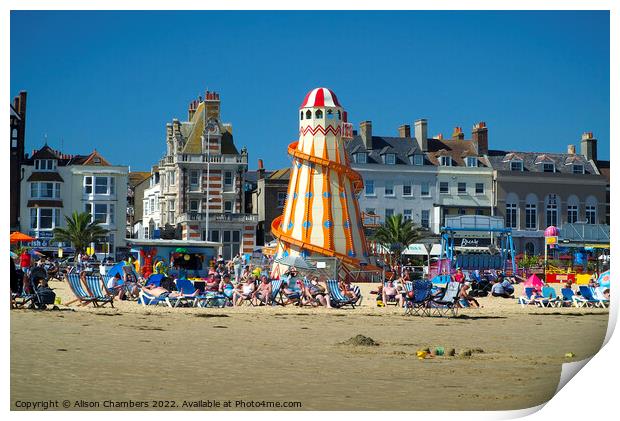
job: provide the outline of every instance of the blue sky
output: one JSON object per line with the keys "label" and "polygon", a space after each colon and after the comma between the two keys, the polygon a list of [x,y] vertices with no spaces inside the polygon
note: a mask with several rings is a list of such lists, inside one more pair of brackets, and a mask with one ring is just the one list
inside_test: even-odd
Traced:
{"label": "blue sky", "polygon": [[599,158],[609,159],[609,12],[99,12],[11,12],[11,95],[28,90],[27,151],[42,146],[46,133],[49,145],[69,153],[88,153],[95,148],[115,164],[130,165],[132,170],[149,170],[165,151],[165,124],[174,118],[187,119],[187,104],[207,89],[221,93],[223,121],[233,123],[236,145],[248,145],[251,169],[261,157],[269,170],[290,165],[285,147],[298,136],[297,110],[306,92],[319,85],[334,89],[354,125],[372,119],[374,134],[396,135],[398,126],[422,118],[429,119],[429,134],[449,136],[454,126],[462,126],[468,136],[475,121],[487,122],[491,149],[546,151],[565,151],[568,143],[578,144],[582,131],[593,131],[599,140]]}

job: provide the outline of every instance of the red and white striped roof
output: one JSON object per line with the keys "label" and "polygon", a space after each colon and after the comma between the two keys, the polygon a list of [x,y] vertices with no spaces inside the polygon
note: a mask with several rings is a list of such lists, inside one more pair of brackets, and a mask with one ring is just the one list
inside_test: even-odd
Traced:
{"label": "red and white striped roof", "polygon": [[316,88],[311,91],[306,95],[304,100],[299,108],[314,107],[341,107],[336,96],[334,92],[327,88],[319,87],[321,88]]}

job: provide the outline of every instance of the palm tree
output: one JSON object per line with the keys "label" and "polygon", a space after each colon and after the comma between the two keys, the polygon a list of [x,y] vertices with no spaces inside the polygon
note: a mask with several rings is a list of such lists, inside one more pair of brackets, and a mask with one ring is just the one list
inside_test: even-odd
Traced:
{"label": "palm tree", "polygon": [[376,242],[391,252],[390,254],[393,258],[390,264],[393,264],[394,261],[399,261],[403,251],[410,245],[414,243],[421,238],[419,229],[411,220],[405,219],[400,213],[386,218],[385,222],[375,231],[373,238]]}
{"label": "palm tree", "polygon": [[65,216],[67,228],[55,228],[53,232],[54,236],[53,241],[69,243],[75,248],[76,254],[83,252],[92,242],[97,242],[105,237],[109,231],[101,227],[98,222],[91,222],[91,214],[86,212],[82,213],[74,211],[71,216]]}

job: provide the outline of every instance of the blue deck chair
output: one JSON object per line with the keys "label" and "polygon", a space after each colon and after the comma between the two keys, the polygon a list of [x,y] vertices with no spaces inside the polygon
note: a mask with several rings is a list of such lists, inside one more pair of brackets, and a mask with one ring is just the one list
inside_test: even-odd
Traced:
{"label": "blue deck chair", "polygon": [[183,295],[192,295],[197,291],[192,282],[187,279],[178,279],[175,281],[177,290],[182,296],[170,300],[174,307],[181,305],[199,306],[198,305],[199,302],[212,298],[214,294],[199,294],[189,297]]}
{"label": "blue deck chair", "polygon": [[456,317],[458,312],[458,296],[461,288],[461,284],[457,282],[449,282],[445,288],[442,296],[430,300],[429,305],[430,313],[435,314],[439,316],[443,316],[451,313],[453,317]]}
{"label": "blue deck chair", "polygon": [[350,306],[355,309],[355,305],[357,298],[353,299],[351,298],[345,297],[339,287],[337,280],[327,280],[327,286],[330,299],[330,303],[332,307],[341,308],[346,306]]}
{"label": "blue deck chair", "polygon": [[88,276],[88,274],[85,278],[86,283],[86,287],[91,296],[94,297],[93,303],[96,307],[105,306],[106,304],[110,304],[112,308],[113,306],[114,296],[109,294],[102,283],[102,279],[98,276]]}
{"label": "blue deck chair", "polygon": [[536,302],[542,307],[556,307],[562,304],[562,300],[558,297],[556,292],[554,288],[550,286],[544,286],[541,291],[542,297],[536,298]]}
{"label": "blue deck chair", "polygon": [[276,280],[272,280],[271,283],[272,289],[271,298],[271,302],[273,306],[275,304],[282,305],[282,288],[283,282],[280,278]]}
{"label": "blue deck chair", "polygon": [[406,297],[405,302],[405,315],[422,315],[420,316],[430,315],[430,311],[428,305],[432,295],[432,289],[433,285],[431,281],[425,280],[417,280],[412,283],[414,295],[413,298]]}
{"label": "blue deck chair", "polygon": [[605,304],[600,300],[594,297],[592,289],[588,286],[584,285],[580,285],[579,290],[584,300],[584,305],[592,307],[598,307],[605,308]]}
{"label": "blue deck chair", "polygon": [[166,275],[160,274],[153,274],[151,275],[150,275],[146,282],[146,285],[153,285],[158,287],[161,286],[161,282],[165,276]]}
{"label": "blue deck chair", "polygon": [[577,296],[571,288],[562,288],[561,290],[562,298],[562,302],[563,306],[574,306],[579,308],[583,306],[585,300],[581,297]]}
{"label": "blue deck chair", "polygon": [[169,299],[167,294],[162,295],[158,296],[151,295],[150,293],[143,291],[145,290],[140,290],[137,302],[143,306],[154,305],[167,305],[170,307],[174,307],[173,302],[175,301]]}
{"label": "blue deck chair", "polygon": [[96,298],[88,293],[84,287],[81,280],[79,275],[76,273],[71,273],[67,275],[67,281],[70,287],[76,298],[76,299],[71,301],[66,304],[69,305],[74,302],[79,301],[81,305],[93,304],[93,306],[96,306],[95,302]]}
{"label": "blue deck chair", "polygon": [[527,287],[524,289],[525,297],[521,296],[517,298],[518,303],[523,307],[530,304],[535,304],[535,297],[533,296],[534,290],[535,289],[531,287]]}

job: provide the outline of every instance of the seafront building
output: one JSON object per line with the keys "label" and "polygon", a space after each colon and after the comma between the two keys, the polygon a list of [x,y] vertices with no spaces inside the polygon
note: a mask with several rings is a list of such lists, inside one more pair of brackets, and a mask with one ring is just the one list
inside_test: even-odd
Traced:
{"label": "seafront building", "polygon": [[189,104],[187,121],[172,120],[166,127],[166,152],[158,164],[159,172],[159,209],[160,226],[176,228],[175,238],[183,240],[198,240],[222,243],[222,255],[228,259],[239,252],[250,253],[254,250],[257,221],[257,215],[245,213],[244,177],[248,167],[248,154],[245,148],[238,149],[233,140],[232,125],[221,121],[220,97],[218,93],[206,91],[204,100],[200,97]]}
{"label": "seafront building", "polygon": [[124,252],[126,228],[127,188],[128,166],[112,165],[95,150],[90,155],[69,155],[53,149],[46,144],[41,149],[33,151],[30,157],[26,156],[23,165],[23,177],[20,187],[21,204],[20,225],[24,232],[37,239],[33,244],[46,251],[57,252],[59,245],[51,243],[54,227],[66,227],[65,216],[70,216],[74,211],[91,213],[93,219],[110,232],[103,241],[95,245],[95,252],[101,257],[107,255],[115,256],[117,252]]}
{"label": "seafront building", "polygon": [[13,187],[19,185],[23,178],[22,168],[25,158],[25,140],[26,118],[26,107],[27,93],[22,91],[14,99],[10,106],[10,187],[10,227],[11,231],[21,230],[20,217],[21,189]]}

